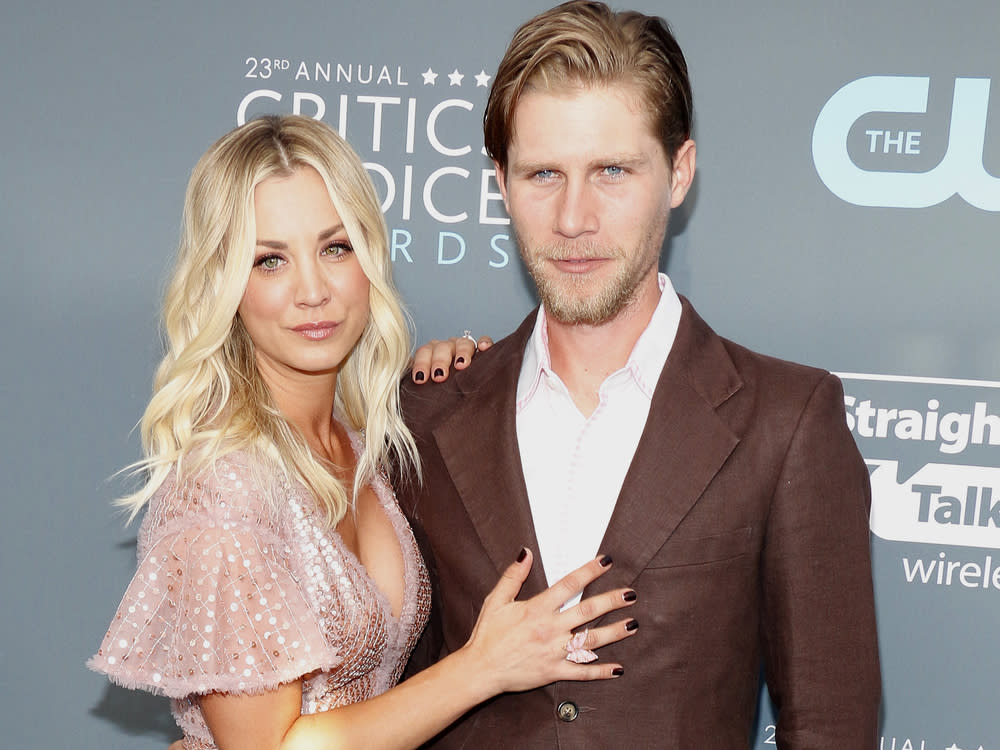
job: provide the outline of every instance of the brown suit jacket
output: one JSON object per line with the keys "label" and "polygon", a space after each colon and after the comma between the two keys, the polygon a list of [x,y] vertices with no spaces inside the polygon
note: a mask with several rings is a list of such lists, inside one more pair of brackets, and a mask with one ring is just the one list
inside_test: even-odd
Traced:
{"label": "brown suit jacket", "polygon": [[[470,712],[431,745],[442,748],[676,748],[696,750],[750,748],[761,664],[778,714],[778,747],[841,750],[867,750],[876,746],[880,688],[868,533],[869,475],[846,426],[841,383],[829,373],[759,355],[718,337],[684,300],[679,331],[653,396],[649,417],[599,551],[614,557],[612,570],[592,585],[592,591],[632,586],[639,602],[626,613],[640,622],[638,635],[603,649],[600,657],[624,664],[626,674],[614,681],[562,682],[532,691],[502,695]],[[424,470],[423,487],[399,482],[399,500],[417,530],[435,582],[435,612],[411,666],[416,669],[460,647],[469,636],[484,597],[523,545],[538,550],[515,435],[515,394],[521,359],[535,319],[534,313],[517,330],[443,385],[405,386],[404,413],[418,443]],[[545,588],[544,561],[537,560],[521,596],[529,596]],[[579,710],[573,721],[559,719],[557,707],[569,701]]]}

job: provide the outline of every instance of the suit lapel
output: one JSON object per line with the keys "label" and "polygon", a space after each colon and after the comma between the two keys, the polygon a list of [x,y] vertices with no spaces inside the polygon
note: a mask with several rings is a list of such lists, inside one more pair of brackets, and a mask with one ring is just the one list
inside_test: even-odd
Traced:
{"label": "suit lapel", "polygon": [[653,395],[649,416],[602,542],[601,551],[612,555],[616,564],[601,583],[601,588],[631,585],[690,510],[739,442],[739,438],[717,413],[717,407],[741,388],[740,378],[720,339],[696,314],[686,299],[682,298],[683,309],[677,336]]}
{"label": "suit lapel", "polygon": [[[721,341],[682,296],[683,309],[677,336],[655,389],[648,418],[599,551],[613,555],[616,564],[601,580],[600,589],[631,585],[690,510],[739,442],[739,437],[718,414],[716,409],[742,387],[741,379]],[[535,552],[535,561],[521,597],[542,591],[547,584],[535,534],[516,436],[516,388],[524,349],[536,319],[532,313],[513,335],[494,345],[488,360],[453,376],[466,398],[433,432],[437,446],[482,545],[499,575],[513,560],[522,544]]]}
{"label": "suit lapel", "polygon": [[525,345],[534,325],[535,315],[531,314],[516,332],[492,348],[488,360],[453,376],[465,397],[452,414],[433,431],[440,454],[482,545],[499,575],[513,562],[522,545],[529,547],[534,554],[534,564],[522,591],[522,598],[545,589],[546,581],[533,525],[516,435],[516,388]]}

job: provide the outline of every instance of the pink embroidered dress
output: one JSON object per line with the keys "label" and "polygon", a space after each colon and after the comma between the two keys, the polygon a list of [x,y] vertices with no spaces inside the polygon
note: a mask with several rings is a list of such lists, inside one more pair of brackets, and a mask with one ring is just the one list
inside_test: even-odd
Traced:
{"label": "pink embroidered dress", "polygon": [[390,490],[380,478],[373,487],[399,539],[404,565],[404,604],[398,618],[393,616],[388,601],[334,530],[327,528],[311,494],[300,484],[252,470],[244,454],[234,453],[216,462],[214,468],[181,485],[169,478],[151,500],[138,536],[138,568],[98,652],[87,664],[124,687],[143,689],[172,698],[171,710],[184,735],[187,750],[216,748],[196,698],[206,692],[259,693],[303,677],[302,713],[308,714],[367,699],[390,689],[398,680],[430,612],[430,590],[427,573],[411,531]]}

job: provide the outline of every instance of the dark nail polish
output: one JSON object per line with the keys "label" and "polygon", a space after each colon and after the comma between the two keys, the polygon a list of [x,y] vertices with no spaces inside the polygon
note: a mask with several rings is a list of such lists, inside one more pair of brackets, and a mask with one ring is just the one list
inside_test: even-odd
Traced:
{"label": "dark nail polish", "polygon": [[518,563],[522,562],[526,558],[527,554],[527,548],[522,547],[518,555],[517,560]]}
{"label": "dark nail polish", "polygon": [[603,555],[598,560],[599,564],[603,567],[607,567],[613,563],[612,558],[607,555]]}
{"label": "dark nail polish", "polygon": [[417,371],[414,375],[414,380],[417,382],[423,382],[425,378],[425,374],[421,371]]}
{"label": "dark nail polish", "polygon": [[460,356],[456,358],[456,364],[464,364],[465,362],[465,358],[461,356]]}
{"label": "dark nail polish", "polygon": [[434,377],[438,378],[444,376],[444,372],[442,368],[436,368],[434,372]]}
{"label": "dark nail polish", "polygon": [[612,675],[616,677],[621,676],[624,674],[624,668],[619,666],[620,667],[615,667],[612,671]]}
{"label": "dark nail polish", "polygon": [[631,590],[624,592],[623,597],[624,601],[629,602],[633,602],[637,600],[637,594],[634,590]]}
{"label": "dark nail polish", "polygon": [[638,629],[639,624],[636,619],[631,619],[625,623],[625,627],[626,631],[632,632]]}

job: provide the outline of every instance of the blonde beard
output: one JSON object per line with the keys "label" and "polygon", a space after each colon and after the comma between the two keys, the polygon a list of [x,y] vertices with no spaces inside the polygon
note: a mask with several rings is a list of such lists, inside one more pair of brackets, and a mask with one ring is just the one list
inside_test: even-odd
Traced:
{"label": "blonde beard", "polygon": [[[627,254],[620,247],[602,248],[589,244],[570,249],[563,246],[551,245],[522,252],[522,259],[535,284],[547,316],[567,325],[603,325],[618,316],[635,302],[640,283],[658,263],[659,253],[640,253],[630,264]],[[614,276],[602,282],[601,287],[592,292],[589,287],[594,283],[588,274],[562,274],[548,267],[548,261],[570,258],[580,259],[591,258],[611,259],[616,263]]]}

